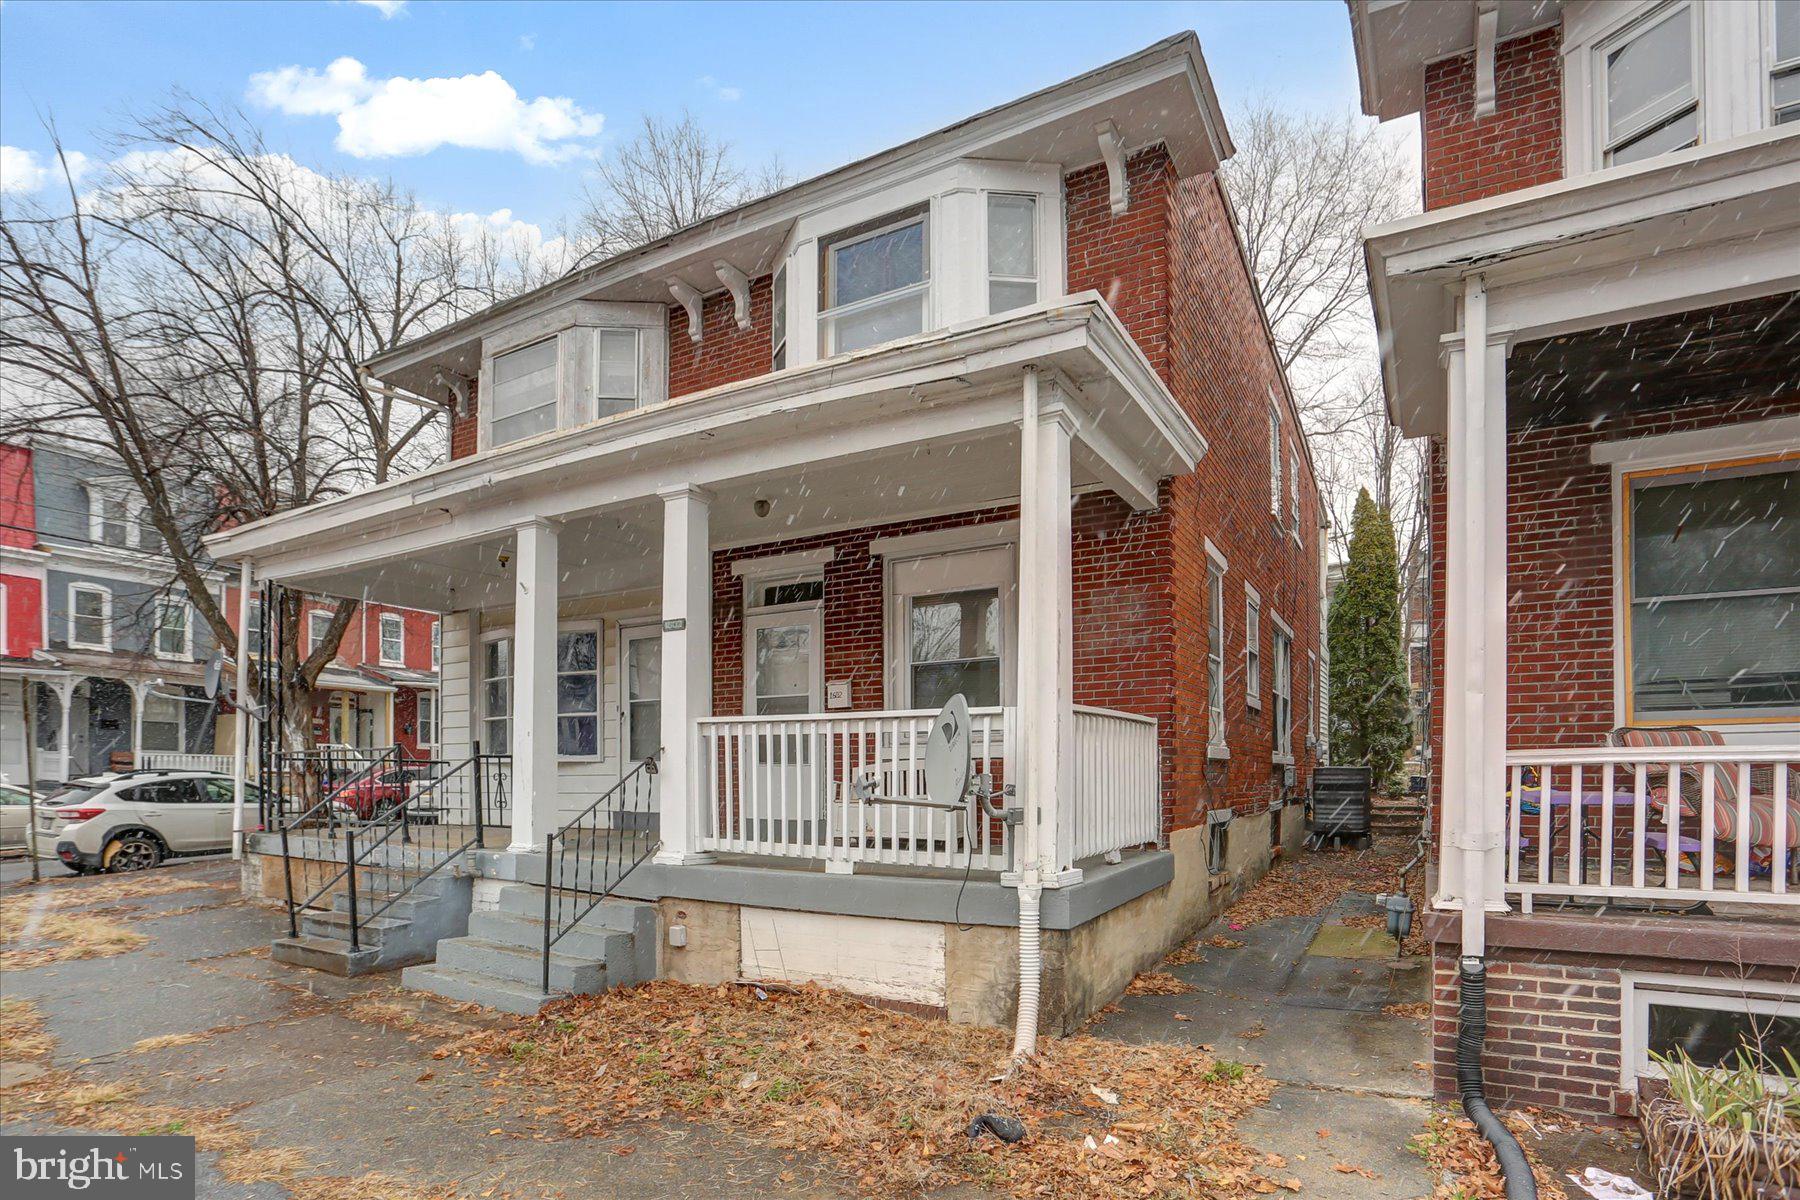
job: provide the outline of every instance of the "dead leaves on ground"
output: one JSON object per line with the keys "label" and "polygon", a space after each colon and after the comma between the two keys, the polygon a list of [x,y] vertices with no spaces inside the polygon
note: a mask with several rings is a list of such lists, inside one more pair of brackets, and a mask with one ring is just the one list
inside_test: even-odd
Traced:
{"label": "dead leaves on ground", "polygon": [[1381,1011],[1386,1015],[1410,1019],[1425,1020],[1430,1018],[1432,1010],[1431,1001],[1416,1001],[1390,1004],[1383,1007]]}
{"label": "dead leaves on ground", "polygon": [[1168,973],[1159,971],[1149,971],[1135,976],[1125,988],[1125,995],[1177,995],[1190,993],[1197,990],[1193,985],[1185,982]]}
{"label": "dead leaves on ground", "polygon": [[27,902],[14,901],[0,908],[0,961],[0,971],[25,970],[56,963],[118,955],[134,950],[149,940],[146,936],[105,917],[89,913],[71,914]]}
{"label": "dead leaves on ground", "polygon": [[1326,910],[1346,892],[1380,893],[1392,890],[1400,867],[1410,855],[1408,847],[1392,848],[1379,844],[1367,850],[1329,849],[1281,859],[1224,914],[1225,919],[1239,928],[1279,917],[1314,916]]}
{"label": "dead leaves on ground", "polygon": [[[1197,1047],[1125,1044],[1078,1035],[1040,1041],[1040,1056],[1007,1074],[1008,1033],[876,1009],[851,997],[809,985],[759,999],[749,987],[706,988],[661,981],[555,1005],[536,1020],[477,1034],[438,1052],[469,1057],[491,1069],[496,1084],[527,1091],[555,1110],[571,1135],[601,1135],[619,1124],[672,1118],[708,1122],[783,1151],[821,1155],[865,1193],[900,1195],[965,1183],[1020,1197],[1072,1200],[1100,1195],[1222,1198],[1271,1193],[1279,1186],[1260,1172],[1261,1156],[1238,1142],[1232,1131],[1239,1116],[1265,1101],[1273,1088],[1255,1068],[1221,1061]],[[1015,1115],[1029,1127],[1026,1140],[1013,1146],[965,1135],[970,1119],[985,1112]]]}
{"label": "dead leaves on ground", "polygon": [[47,1057],[54,1047],[54,1040],[45,1028],[41,1012],[32,1001],[11,997],[0,997],[0,1059],[16,1062],[31,1061]]}
{"label": "dead leaves on ground", "polygon": [[[1436,1181],[1431,1200],[1506,1200],[1504,1180],[1492,1147],[1467,1118],[1447,1110],[1439,1110],[1428,1117],[1425,1131],[1414,1137],[1408,1147],[1426,1160]],[[1525,1131],[1529,1123],[1521,1114],[1505,1113],[1500,1117],[1520,1140],[1536,1178],[1540,1200],[1569,1200],[1553,1171],[1545,1167],[1533,1152]]]}

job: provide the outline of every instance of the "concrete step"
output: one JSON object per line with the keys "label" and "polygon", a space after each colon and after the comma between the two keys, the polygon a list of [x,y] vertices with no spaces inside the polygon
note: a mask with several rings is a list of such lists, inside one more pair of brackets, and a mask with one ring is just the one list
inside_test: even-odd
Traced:
{"label": "concrete step", "polygon": [[[351,920],[348,912],[339,911],[319,912],[309,911],[303,915],[301,922],[302,931],[313,936],[349,941]],[[360,944],[378,948],[394,932],[398,937],[411,927],[411,919],[387,915],[371,918],[364,913],[358,931]]]}
{"label": "concrete step", "polygon": [[546,1004],[561,997],[539,992],[535,986],[433,964],[407,967],[400,976],[403,986],[432,993],[454,1001],[476,1003],[505,1012],[520,1015],[535,1015]]}
{"label": "concrete step", "polygon": [[[638,929],[642,910],[648,909],[654,914],[654,906],[636,901],[607,898],[599,902],[582,920],[581,925],[603,927],[633,934]],[[544,912],[544,892],[540,886],[529,884],[509,884],[499,891],[498,910],[542,921]],[[591,898],[572,893],[561,893],[561,913],[571,915]],[[557,910],[553,899],[553,913]]]}
{"label": "concrete step", "polygon": [[[526,950],[541,952],[544,935],[544,923],[539,919],[490,910],[471,913],[468,932],[470,936]],[[575,957],[628,965],[633,957],[632,935],[603,927],[593,927],[583,923],[566,932],[556,943],[555,951]]]}
{"label": "concrete step", "polygon": [[290,965],[310,968],[341,976],[356,976],[383,969],[379,962],[379,949],[370,946],[352,952],[347,941],[304,933],[298,937],[281,937],[272,942],[271,956],[275,961]]}
{"label": "concrete step", "polygon": [[[517,983],[535,984],[542,981],[542,946],[527,948],[471,936],[441,941],[437,949],[437,964],[440,968],[493,977]],[[593,994],[605,989],[607,981],[607,964],[603,961],[557,952],[551,952],[549,981],[552,992],[570,994]]]}

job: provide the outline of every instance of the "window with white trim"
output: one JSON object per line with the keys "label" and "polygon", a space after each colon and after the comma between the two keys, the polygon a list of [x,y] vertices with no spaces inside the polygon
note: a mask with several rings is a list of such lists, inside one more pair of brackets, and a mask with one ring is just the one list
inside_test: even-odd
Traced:
{"label": "window with white trim", "polygon": [[785,264],[774,272],[772,283],[771,340],[771,370],[783,370],[787,364],[787,277]]}
{"label": "window with white trim", "polygon": [[91,485],[88,489],[89,505],[89,536],[91,540],[106,546],[125,548],[131,545],[132,519],[132,507],[128,498],[122,493],[106,488]]}
{"label": "window with white trim", "polygon": [[553,336],[535,343],[494,356],[491,370],[491,445],[499,446],[554,429],[557,424],[557,404],[558,338]]}
{"label": "window with white trim", "polygon": [[254,653],[260,646],[263,633],[264,609],[261,598],[253,598],[249,605],[249,614],[248,627],[246,631],[248,643]]}
{"label": "window with white trim", "polygon": [[[1319,679],[1318,658],[1314,652],[1308,650],[1307,661],[1309,680],[1309,703],[1306,710],[1311,720],[1318,710]],[[1321,726],[1315,724],[1308,737],[1309,743],[1316,743],[1320,733]]]}
{"label": "window with white trim", "polygon": [[383,665],[404,665],[405,659],[404,634],[404,618],[398,613],[381,613],[378,619],[379,630],[378,645],[379,662]]}
{"label": "window with white trim", "polygon": [[987,241],[989,313],[996,314],[1037,303],[1038,295],[1036,197],[1031,195],[994,192],[987,195]]}
{"label": "window with white trim", "polygon": [[437,694],[432,691],[420,691],[416,698],[415,742],[422,747],[435,745],[437,740]]}
{"label": "window with white trim", "polygon": [[594,399],[592,412],[577,415],[576,422],[611,416],[634,409],[639,405],[641,393],[639,331],[631,328],[602,328],[594,330],[593,356],[594,368],[591,389]]}
{"label": "window with white trim", "polygon": [[200,689],[193,687],[172,688],[159,685],[147,691],[143,698],[140,750],[188,753],[207,753],[213,749],[217,707]]}
{"label": "window with white trim", "polygon": [[1769,86],[1770,94],[1771,124],[1777,125],[1800,120],[1800,0],[1772,0],[1773,52]]}
{"label": "window with white trim", "polygon": [[[307,653],[309,657],[327,638],[334,614],[331,610],[314,608],[307,613]],[[333,647],[334,656],[337,648]]]}
{"label": "window with white trim", "polygon": [[1225,747],[1227,734],[1224,700],[1223,666],[1224,645],[1224,566],[1214,559],[1208,566],[1208,677],[1208,749],[1221,749]]}
{"label": "window with white trim", "polygon": [[1280,762],[1291,762],[1293,757],[1292,746],[1293,719],[1292,686],[1292,635],[1277,620],[1272,637],[1273,667],[1272,685],[1273,707],[1274,758]]}
{"label": "window with white trim", "polygon": [[440,670],[442,660],[442,631],[441,620],[434,620],[431,625],[430,642],[430,662],[432,670]]}
{"label": "window with white trim", "polygon": [[896,707],[936,709],[959,691],[973,708],[1006,704],[1012,685],[1011,645],[1016,617],[1015,550],[1005,545],[897,560],[890,565],[889,612],[895,671],[892,699]]}
{"label": "window with white trim", "polygon": [[158,658],[183,660],[192,658],[190,607],[184,600],[162,599],[156,603],[156,624],[153,637],[153,651]]}
{"label": "window with white trim", "polygon": [[1698,144],[1700,129],[1697,44],[1693,10],[1686,1],[1661,7],[1596,48],[1600,86],[1602,160],[1605,167],[1633,162]]}
{"label": "window with white trim", "polygon": [[1300,452],[1297,443],[1290,446],[1289,497],[1289,531],[1298,540],[1300,535]]}
{"label": "window with white trim", "polygon": [[1768,461],[1706,464],[1626,473],[1621,477],[1625,599],[1626,723],[1691,723],[1722,719],[1790,720],[1800,715],[1800,536],[1800,455],[1788,454]]}
{"label": "window with white trim", "polygon": [[1268,446],[1270,479],[1269,484],[1269,510],[1279,526],[1282,498],[1282,461],[1280,419],[1272,404],[1268,413]]}
{"label": "window with white trim", "polygon": [[1259,595],[1246,584],[1245,648],[1245,687],[1247,704],[1250,709],[1261,709],[1261,664],[1262,660],[1260,630],[1261,603]]}
{"label": "window with white trim", "polygon": [[854,351],[917,334],[925,329],[929,302],[929,217],[924,207],[842,232],[822,242],[820,250],[820,355],[827,356]]}
{"label": "window with white trim", "polygon": [[592,758],[601,754],[599,739],[599,645],[600,633],[597,627],[558,631],[557,643],[556,682],[557,716],[557,751],[560,758]]}
{"label": "window with white trim", "polygon": [[482,642],[480,689],[482,722],[482,752],[494,754],[509,754],[512,708],[513,640],[510,636],[496,636]]}
{"label": "window with white trim", "polygon": [[1735,1068],[1742,1054],[1771,1079],[1788,1075],[1781,1050],[1800,1052],[1800,994],[1791,983],[1753,980],[1711,980],[1692,976],[1626,975],[1624,1000],[1627,1034],[1623,1084],[1635,1092],[1637,1077],[1660,1077],[1664,1073],[1652,1055],[1668,1058],[1684,1055],[1701,1067]]}
{"label": "window with white trim", "polygon": [[112,638],[111,591],[98,585],[70,584],[68,596],[68,626],[67,643],[72,648],[110,650]]}

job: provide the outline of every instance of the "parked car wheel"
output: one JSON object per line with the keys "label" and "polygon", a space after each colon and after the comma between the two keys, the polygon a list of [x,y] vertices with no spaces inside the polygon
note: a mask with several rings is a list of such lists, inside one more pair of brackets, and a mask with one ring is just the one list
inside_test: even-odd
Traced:
{"label": "parked car wheel", "polygon": [[163,850],[155,838],[143,833],[128,833],[110,843],[105,856],[106,870],[115,873],[151,869],[159,865],[163,858]]}

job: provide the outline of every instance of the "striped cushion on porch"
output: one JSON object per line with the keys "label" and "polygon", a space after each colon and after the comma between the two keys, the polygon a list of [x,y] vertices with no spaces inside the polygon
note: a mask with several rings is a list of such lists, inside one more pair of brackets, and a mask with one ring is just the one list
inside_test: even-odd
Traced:
{"label": "striped cushion on porch", "polygon": [[[1689,726],[1625,727],[1613,731],[1612,744],[1622,747],[1655,748],[1708,747],[1725,745],[1722,737],[1715,732]],[[1740,841],[1737,772],[1730,764],[1716,764],[1713,774],[1715,838],[1723,843]],[[1775,844],[1775,800],[1772,794],[1758,790],[1754,781],[1748,803],[1748,842],[1767,853]],[[1703,790],[1700,767],[1690,764],[1682,768],[1683,819],[1695,823],[1686,831],[1690,836],[1698,834]],[[1790,766],[1784,842],[1790,847],[1800,847],[1800,772]],[[1652,787],[1652,798],[1660,805],[1666,801],[1666,786]],[[1769,769],[1764,766],[1762,774],[1768,777]],[[1772,786],[1766,777],[1760,783]]]}
{"label": "striped cushion on porch", "polygon": [[[1614,730],[1611,736],[1614,746],[1628,748],[1704,748],[1724,746],[1723,737],[1716,732],[1692,726],[1663,726],[1659,727],[1622,727]],[[1735,772],[1721,764],[1713,770],[1715,800],[1734,805],[1738,796]],[[1689,765],[1682,768],[1684,794],[1691,790],[1693,797],[1691,804],[1697,807],[1701,783],[1699,767]]]}

